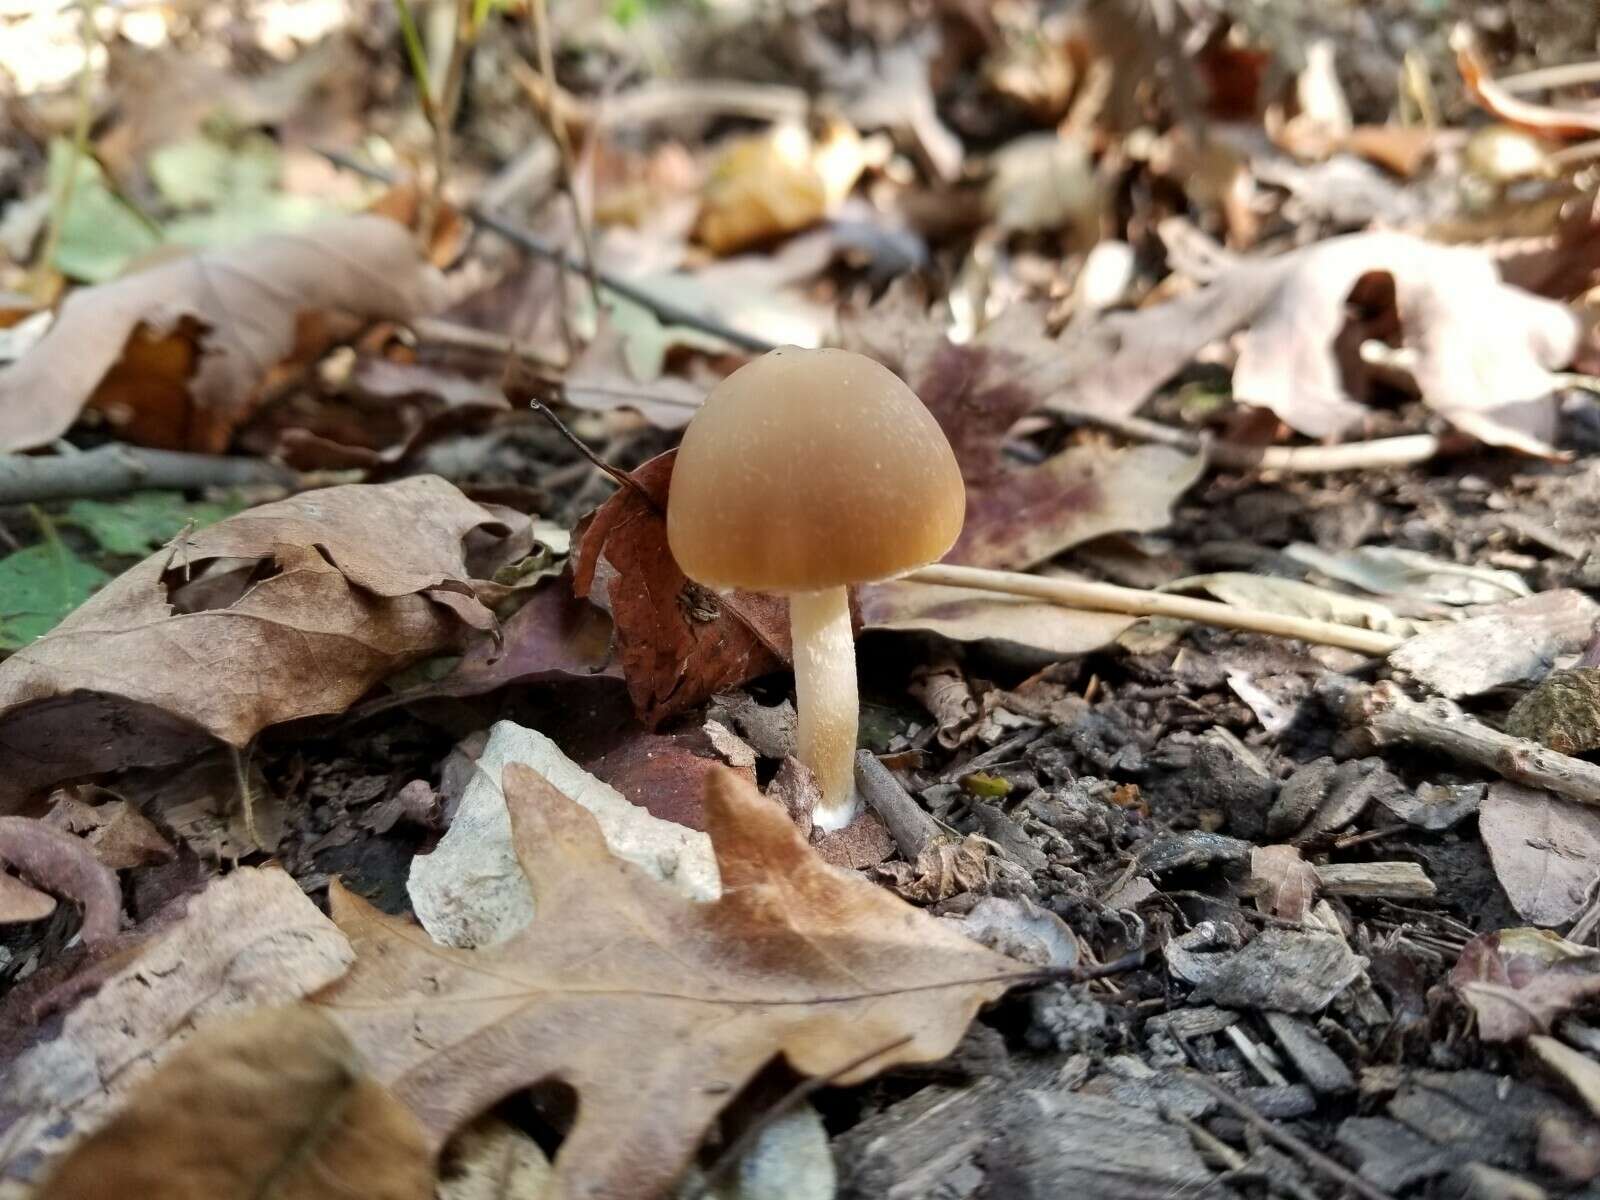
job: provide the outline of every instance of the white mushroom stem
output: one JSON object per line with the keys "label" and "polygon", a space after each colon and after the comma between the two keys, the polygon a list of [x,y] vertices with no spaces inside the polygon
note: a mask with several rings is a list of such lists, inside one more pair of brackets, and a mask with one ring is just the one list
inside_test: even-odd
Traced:
{"label": "white mushroom stem", "polygon": [[827,832],[845,827],[859,811],[853,774],[859,714],[855,653],[846,587],[790,594],[789,598],[798,722],[798,757],[816,774],[822,797],[813,813],[813,825]]}

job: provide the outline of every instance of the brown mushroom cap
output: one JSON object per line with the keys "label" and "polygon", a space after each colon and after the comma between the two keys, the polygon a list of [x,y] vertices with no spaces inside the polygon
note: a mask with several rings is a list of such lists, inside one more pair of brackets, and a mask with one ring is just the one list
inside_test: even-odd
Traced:
{"label": "brown mushroom cap", "polygon": [[781,347],[742,367],[714,388],[685,432],[675,465],[668,504],[668,537],[673,556],[687,575],[705,585],[777,592],[809,591],[892,577],[937,560],[954,544],[964,521],[965,491],[955,456],[937,422],[907,385],[883,366],[851,351]]}

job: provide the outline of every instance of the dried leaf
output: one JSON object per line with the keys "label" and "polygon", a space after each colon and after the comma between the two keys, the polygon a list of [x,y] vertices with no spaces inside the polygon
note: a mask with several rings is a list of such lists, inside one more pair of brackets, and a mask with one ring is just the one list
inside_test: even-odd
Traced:
{"label": "dried leaf", "polygon": [[243,1014],[266,1005],[290,1003],[337,978],[352,959],[348,942],[286,872],[278,868],[244,868],[216,880],[188,902],[187,913],[67,1014],[59,1035],[19,1057],[7,1078],[4,1099],[27,1115],[12,1129],[0,1162],[0,1171],[35,1170],[83,1134],[98,1127],[136,1092],[150,1073],[189,1037],[196,1023],[228,1013]]}
{"label": "dried leaf", "polygon": [[842,202],[853,187],[866,163],[861,136],[847,122],[834,120],[822,136],[814,140],[803,125],[783,123],[758,136],[738,140],[724,150],[707,177],[695,237],[716,254],[726,254],[809,227]]}
{"label": "dried leaf", "polygon": [[1176,580],[1167,587],[1174,591],[1203,589],[1222,602],[1294,616],[1334,622],[1408,636],[1427,626],[1397,615],[1392,609],[1373,601],[1294,580],[1239,572],[1222,572]]}
{"label": "dried leaf", "polygon": [[417,1110],[434,1143],[495,1100],[543,1078],[561,1078],[579,1093],[577,1117],[557,1156],[552,1196],[639,1196],[659,1193],[681,1172],[708,1125],[743,1083],[780,1053],[797,1072],[856,1082],[894,1063],[928,1061],[949,1052],[979,1005],[1024,972],[853,875],[824,865],[807,848],[783,811],[730,771],[715,774],[705,805],[725,891],[717,902],[696,905],[610,855],[592,818],[530,771],[512,766],[504,776],[517,851],[535,889],[538,918],[528,929],[492,951],[460,951],[430,945],[405,921],[386,916],[338,888],[332,890],[333,913],[359,949],[356,968],[321,999],[400,1098]]}
{"label": "dried leaf", "polygon": [[439,1200],[541,1200],[546,1194],[551,1168],[542,1148],[527,1133],[494,1117],[485,1117],[475,1122],[455,1137],[446,1149],[437,1196]]}
{"label": "dried leaf", "polygon": [[923,630],[962,642],[989,640],[1009,642],[1064,657],[1088,653],[1113,643],[1139,618],[1081,610],[963,589],[903,581],[864,585],[859,592],[863,629]]}
{"label": "dried leaf", "polygon": [[715,693],[784,667],[790,655],[787,604],[780,598],[740,591],[715,594],[684,577],[668,548],[664,515],[675,454],[671,451],[644,464],[631,475],[650,500],[631,488],[622,489],[586,519],[575,533],[573,590],[578,596],[599,600],[598,571],[602,564],[610,568],[603,593],[614,624],[617,655],[639,718],[652,728],[670,715],[695,707]]}
{"label": "dried leaf", "polygon": [[1070,448],[1031,468],[1013,465],[1002,450],[1007,433],[1023,416],[1049,406],[1076,368],[1044,334],[1040,313],[1024,306],[1014,306],[967,344],[950,343],[942,324],[931,319],[912,293],[901,289],[865,313],[842,320],[841,345],[875,358],[904,378],[936,417],[955,451],[968,492],[965,529],[947,560],[977,566],[1019,569],[1035,565],[1076,544],[1109,532],[1154,530],[1170,523],[1170,505],[1204,472],[1203,458],[1152,444],[1119,451],[1099,442]]}
{"label": "dried leaf", "polygon": [[1318,876],[1315,866],[1304,861],[1297,847],[1287,845],[1272,845],[1252,848],[1250,885],[1258,911],[1271,914],[1281,919],[1298,923],[1303,921],[1315,900],[1318,889]]}
{"label": "dried leaf", "polygon": [[1392,547],[1362,546],[1336,555],[1304,543],[1293,543],[1284,550],[1289,557],[1333,578],[1380,596],[1401,596],[1421,601],[1453,605],[1488,604],[1527,596],[1532,593],[1524,580],[1514,572],[1453,562],[1415,551]]}
{"label": "dried leaf", "polygon": [[1555,1020],[1587,998],[1600,992],[1600,951],[1571,943],[1549,931],[1529,928],[1515,928],[1480,935],[1467,944],[1450,974],[1450,983],[1477,1018],[1479,1038],[1487,1042],[1519,1040],[1533,1033],[1548,1033]]}
{"label": "dried leaf", "polygon": [[[1549,455],[1554,450],[1520,425],[1514,406],[1549,396],[1556,386],[1550,372],[1569,361],[1577,346],[1578,326],[1569,309],[1502,283],[1491,258],[1481,249],[1435,245],[1407,235],[1380,232],[1330,239],[1279,261],[1285,269],[1241,342],[1232,383],[1237,399],[1266,407],[1299,432],[1316,438],[1338,434],[1360,421],[1366,409],[1348,396],[1333,345],[1347,321],[1347,298],[1364,276],[1382,274],[1391,277],[1404,344],[1416,352],[1415,376],[1424,401],[1466,432],[1490,444],[1513,446],[1534,454]],[[1227,276],[1214,287],[1229,286]]]}
{"label": "dried leaf", "polygon": [[1600,877],[1600,811],[1560,799],[1548,792],[1505,782],[1491,784],[1480,807],[1479,829],[1497,876],[1514,908],[1524,919],[1537,926],[1560,926],[1574,919],[1583,908],[1591,888]]}
{"label": "dried leaf", "polygon": [[432,1162],[416,1119],[388,1093],[364,1075],[348,1038],[324,1012],[308,1006],[271,1009],[202,1029],[136,1092],[128,1106],[75,1149],[37,1193],[38,1200],[91,1200],[112,1195],[161,1197],[165,1200],[247,1200],[267,1194],[282,1200],[314,1200],[344,1189],[372,1200],[432,1200]]}
{"label": "dried leaf", "polygon": [[1500,604],[1462,622],[1430,625],[1389,654],[1390,665],[1411,675],[1443,697],[1457,698],[1479,694],[1502,685],[1532,682],[1546,675],[1558,655],[1581,650],[1600,620],[1600,605],[1577,589],[1560,589]]}
{"label": "dried leaf", "polygon": [[50,916],[58,906],[56,900],[47,894],[29,886],[13,876],[0,873],[0,926],[32,922]]}
{"label": "dried leaf", "polygon": [[[0,742],[10,767],[0,793],[20,798],[35,788],[120,766],[168,761],[183,748],[173,730],[188,727],[190,748],[206,734],[241,747],[266,725],[303,716],[342,711],[385,675],[458,642],[469,628],[492,629],[495,620],[477,594],[498,598],[497,586],[472,579],[468,558],[471,538],[508,531],[500,515],[472,502],[441,478],[424,475],[385,485],[353,485],[316,491],[244,512],[194,534],[179,546],[152,556],[114,581],[49,633],[0,664]],[[115,737],[85,739],[81,725],[109,705],[125,717]]]}
{"label": "dried leaf", "polygon": [[82,935],[88,945],[102,944],[114,938],[119,929],[122,897],[115,873],[99,862],[85,842],[40,820],[16,816],[0,816],[0,862],[9,864],[44,889],[76,901],[83,908]]}
{"label": "dried leaf", "polygon": [[1469,93],[1482,107],[1503,121],[1547,135],[1576,138],[1600,135],[1600,114],[1582,110],[1563,110],[1525,100],[1499,86],[1490,76],[1488,67],[1474,44],[1469,27],[1462,25],[1453,33],[1451,41],[1462,80]]}
{"label": "dried leaf", "polygon": [[[129,420],[144,421],[149,443],[213,452],[224,450],[234,427],[248,415],[266,372],[288,358],[295,345],[297,316],[334,309],[369,318],[403,320],[435,310],[443,301],[443,278],[421,258],[407,229],[381,217],[362,215],[329,221],[296,234],[268,236],[230,249],[185,257],[71,295],[46,337],[0,376],[0,451],[38,447],[64,434],[90,399],[124,410]],[[114,371],[131,344],[141,338],[144,372]],[[179,397],[180,410],[156,412],[149,407],[155,392]]]}

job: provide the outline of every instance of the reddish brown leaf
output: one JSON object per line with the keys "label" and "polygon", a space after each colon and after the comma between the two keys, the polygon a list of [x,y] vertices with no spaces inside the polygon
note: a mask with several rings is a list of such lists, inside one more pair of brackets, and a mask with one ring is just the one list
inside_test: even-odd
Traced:
{"label": "reddish brown leaf", "polygon": [[1600,993],[1600,953],[1590,947],[1575,945],[1548,931],[1518,927],[1478,936],[1466,945],[1449,977],[1458,994],[1477,1016],[1479,1037],[1485,1041],[1518,1040],[1534,1033],[1547,1033],[1554,1021],[1584,999]]}
{"label": "reddish brown leaf", "polygon": [[1046,334],[1038,311],[1016,305],[967,344],[952,343],[911,292],[900,291],[844,324],[842,344],[883,362],[908,382],[940,423],[958,458],[968,493],[965,529],[947,561],[986,567],[1019,569],[1037,564],[1074,545],[1106,533],[1157,529],[1170,522],[1170,505],[1203,471],[1203,459],[1164,447],[1142,446],[1121,452],[1100,442],[1070,448],[1033,467],[1018,464],[1003,451],[1007,433],[1023,416],[1048,406],[1080,369]]}
{"label": "reddish brown leaf", "polygon": [[678,567],[668,548],[664,515],[675,453],[671,451],[644,464],[631,475],[643,492],[624,488],[583,521],[575,533],[573,549],[573,591],[611,611],[617,654],[639,718],[652,728],[667,717],[694,707],[716,693],[783,667],[790,660],[787,603],[780,598],[740,591],[718,595],[689,580]]}

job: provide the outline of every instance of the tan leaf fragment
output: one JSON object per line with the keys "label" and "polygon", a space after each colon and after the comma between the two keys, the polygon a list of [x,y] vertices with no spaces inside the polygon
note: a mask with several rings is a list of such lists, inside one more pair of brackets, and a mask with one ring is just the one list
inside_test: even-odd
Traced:
{"label": "tan leaf fragment", "polygon": [[859,595],[864,629],[925,630],[961,642],[996,640],[1039,649],[1065,657],[1088,653],[1111,644],[1140,618],[1131,616],[1066,608],[1020,597],[981,593],[974,590],[900,580],[862,586]]}
{"label": "tan leaf fragment", "polygon": [[852,1084],[896,1063],[928,1061],[949,1053],[980,1004],[1026,974],[1016,963],[969,941],[857,876],[821,863],[780,808],[725,768],[712,774],[705,810],[725,892],[715,903],[695,904],[609,854],[594,819],[532,772],[512,765],[503,776],[517,850],[535,892],[536,921],[507,942],[490,950],[464,951],[434,946],[409,922],[386,916],[336,886],[330,895],[335,919],[357,947],[355,969],[320,997],[374,1067],[374,1074],[420,1115],[434,1145],[500,1097],[544,1079],[561,1079],[579,1094],[578,1115],[557,1156],[549,1200],[565,1196],[623,1199],[659,1194],[680,1174],[711,1121],[745,1082],[780,1054],[795,1071]]}
{"label": "tan leaf fragment", "polygon": [[414,1116],[365,1074],[347,1037],[320,1009],[301,1006],[269,1009],[203,1029],[143,1084],[112,1120],[80,1144],[36,1195],[38,1200],[96,1200],[109,1196],[158,1196],[165,1200],[248,1200],[270,1194],[275,1200],[316,1200],[343,1191],[370,1200],[429,1200],[433,1195],[432,1160]]}
{"label": "tan leaf fragment", "polygon": [[[438,476],[422,476],[382,485],[353,485],[316,491],[242,512],[146,559],[109,584],[54,629],[0,664],[0,754],[10,769],[0,784],[0,798],[20,799],[31,789],[132,763],[174,761],[175,749],[143,740],[146,722],[180,725],[242,747],[263,727],[293,718],[342,711],[387,674],[461,641],[469,629],[493,629],[494,616],[478,596],[497,597],[496,585],[471,578],[470,540],[510,532],[500,513],[475,504]],[[108,696],[123,717],[108,733],[85,739],[77,730]]]}
{"label": "tan leaf fragment", "polygon": [[340,976],[352,958],[348,942],[285,871],[275,868],[239,868],[190,900],[185,915],[67,1014],[59,1035],[19,1057],[6,1079],[3,1100],[27,1114],[10,1132],[0,1160],[0,1175],[36,1154],[48,1161],[87,1132],[99,1127],[190,1035],[195,1025],[211,1017],[296,1001]]}
{"label": "tan leaf fragment", "polygon": [[1252,848],[1250,885],[1257,910],[1288,921],[1303,922],[1318,892],[1318,875],[1315,867],[1303,860],[1298,849],[1289,845],[1271,845]]}
{"label": "tan leaf fragment", "polygon": [[1490,785],[1480,807],[1479,830],[1499,882],[1517,913],[1533,925],[1548,927],[1572,922],[1587,904],[1590,891],[1600,876],[1600,813],[1589,807],[1573,804],[1543,790],[1502,781]]}
{"label": "tan leaf fragment", "polygon": [[[404,320],[436,310],[445,299],[442,275],[421,258],[412,235],[403,226],[379,216],[359,215],[331,220],[296,233],[262,237],[228,249],[187,256],[71,295],[47,335],[0,377],[0,450],[28,449],[46,444],[63,435],[120,361],[137,333],[142,339],[141,360],[149,369],[174,378],[162,382],[186,391],[194,412],[167,423],[183,430],[182,446],[214,453],[225,449],[233,428],[249,413],[265,373],[288,358],[295,346],[297,317],[334,310],[366,318]],[[137,404],[149,379],[133,378],[118,390]],[[189,344],[196,352],[154,352],[173,337]]]}
{"label": "tan leaf fragment", "polygon": [[1532,1034],[1549,1032],[1555,1020],[1588,998],[1600,993],[1600,953],[1593,948],[1574,944],[1545,929],[1513,928],[1480,935],[1466,944],[1448,980],[1477,1018],[1479,1037],[1486,1042],[1519,1040]]}

